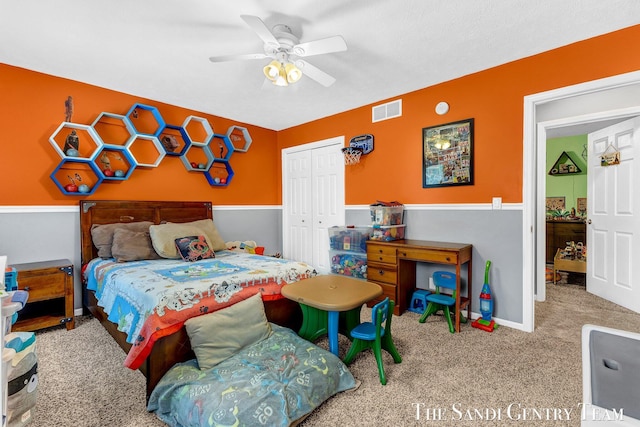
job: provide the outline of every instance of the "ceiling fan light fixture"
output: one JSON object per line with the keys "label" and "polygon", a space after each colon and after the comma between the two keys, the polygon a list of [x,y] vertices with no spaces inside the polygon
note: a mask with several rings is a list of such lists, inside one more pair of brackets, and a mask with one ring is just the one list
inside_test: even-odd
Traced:
{"label": "ceiling fan light fixture", "polygon": [[268,65],[263,68],[263,71],[267,79],[268,79],[273,82],[275,82],[278,78],[280,74],[281,66],[281,65],[278,61],[274,60],[268,64]]}
{"label": "ceiling fan light fixture", "polygon": [[285,68],[282,64],[279,70],[278,75],[274,81],[273,79],[273,83],[277,86],[288,86],[288,82],[287,75],[285,69]]}
{"label": "ceiling fan light fixture", "polygon": [[302,74],[301,70],[297,68],[294,64],[290,63],[288,63],[284,65],[284,67],[288,83],[294,83],[298,81],[302,76]]}

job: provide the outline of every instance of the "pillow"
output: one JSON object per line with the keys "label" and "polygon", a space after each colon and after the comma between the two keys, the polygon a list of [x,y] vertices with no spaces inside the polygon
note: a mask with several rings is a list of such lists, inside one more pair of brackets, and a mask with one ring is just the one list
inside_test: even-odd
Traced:
{"label": "pillow", "polygon": [[98,256],[106,259],[112,257],[111,247],[112,245],[114,233],[116,229],[125,229],[133,231],[148,231],[149,227],[153,225],[153,222],[149,221],[142,221],[140,222],[122,223],[100,224],[96,224],[92,225],[91,230],[92,240],[95,246],[98,250]]}
{"label": "pillow", "polygon": [[185,223],[169,223],[157,225],[152,225],[149,230],[153,246],[156,251],[161,257],[166,258],[178,259],[180,256],[175,245],[175,239],[187,236],[193,236],[204,235],[209,246],[213,251],[221,250],[226,248],[224,241],[220,236],[212,220],[206,219]]}
{"label": "pillow", "polygon": [[185,323],[186,330],[201,370],[207,370],[230,357],[243,348],[267,338],[272,334],[271,326],[267,320],[261,294],[259,293],[249,298],[223,309],[207,314],[188,319]]}
{"label": "pillow", "polygon": [[210,248],[206,241],[204,236],[200,235],[198,236],[189,236],[175,239],[176,248],[181,258],[185,261],[191,262],[211,258],[215,258],[215,253]]}
{"label": "pillow", "polygon": [[211,246],[210,246],[213,251],[217,251],[226,249],[226,245],[224,239],[220,235],[218,230],[214,223],[212,219],[205,219],[194,221],[187,224],[193,225],[202,229],[204,234]]}
{"label": "pillow", "polygon": [[117,262],[123,262],[141,260],[157,259],[161,258],[155,251],[152,246],[150,236],[148,231],[136,231],[120,228],[116,228],[113,235],[113,242],[111,248],[112,255]]}

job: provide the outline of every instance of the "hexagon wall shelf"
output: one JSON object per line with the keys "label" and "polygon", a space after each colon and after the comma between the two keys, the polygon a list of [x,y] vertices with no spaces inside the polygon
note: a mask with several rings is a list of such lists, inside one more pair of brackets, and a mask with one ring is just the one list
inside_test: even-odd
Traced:
{"label": "hexagon wall shelf", "polygon": [[167,124],[161,132],[158,138],[167,155],[172,156],[181,156],[185,154],[191,144],[189,136],[183,127]]}
{"label": "hexagon wall shelf", "polygon": [[234,175],[234,173],[228,161],[227,160],[215,159],[210,169],[205,172],[205,177],[211,186],[227,186],[231,181]]}
{"label": "hexagon wall shelf", "polygon": [[211,141],[209,145],[214,156],[217,159],[229,160],[234,151],[234,148],[232,144],[230,139],[225,135],[214,134],[214,136]]}
{"label": "hexagon wall shelf", "polygon": [[118,148],[111,148],[104,146],[93,161],[99,172],[100,177],[102,178],[104,182],[114,182],[127,180],[130,176],[136,167],[136,163],[126,148],[122,147]]}
{"label": "hexagon wall shelf", "polygon": [[210,124],[206,119],[200,117],[192,116],[188,116],[185,120],[182,126],[191,142],[203,144],[208,144],[214,134],[213,129]]}
{"label": "hexagon wall shelf", "polygon": [[156,136],[157,137],[165,126],[165,122],[157,108],[155,107],[143,104],[134,104],[127,113],[126,116],[134,128],[136,134]]}
{"label": "hexagon wall shelf", "polygon": [[[92,127],[85,125],[68,122],[62,122],[61,124],[51,136],[48,140],[61,158],[86,159],[93,159],[102,146],[102,142],[100,138]],[[69,155],[70,149],[76,150],[76,155]]]}
{"label": "hexagon wall shelf", "polygon": [[[56,185],[64,195],[85,196],[93,194],[96,190],[102,181],[100,172],[92,160],[75,160],[68,158],[62,160],[50,176]],[[89,191],[81,192],[83,184],[87,186]],[[66,186],[71,184],[75,186],[75,191]]]}
{"label": "hexagon wall shelf", "polygon": [[124,147],[125,145],[136,132],[132,124],[126,116],[103,112],[97,117],[91,125],[98,136],[104,145],[110,147]]}
{"label": "hexagon wall shelf", "polygon": [[133,136],[126,146],[134,161],[137,166],[146,167],[157,167],[164,157],[166,153],[157,137],[153,136],[137,134]]}
{"label": "hexagon wall shelf", "polygon": [[192,142],[183,156],[179,157],[188,171],[206,172],[210,168],[214,161],[214,157],[208,145]]}
{"label": "hexagon wall shelf", "polygon": [[98,115],[91,125],[63,122],[49,138],[49,142],[62,159],[50,176],[63,195],[87,196],[93,194],[102,182],[118,182],[128,180],[137,167],[158,167],[165,155],[179,156],[188,171],[202,172],[211,186],[226,187],[235,174],[228,160],[234,152],[246,152],[253,141],[247,129],[240,126],[230,126],[225,134],[216,134],[207,119],[195,116],[188,116],[181,126],[166,124],[157,108],[149,105],[135,103],[125,115],[103,112]]}
{"label": "hexagon wall shelf", "polygon": [[237,126],[231,126],[227,131],[226,135],[229,139],[235,151],[240,152],[247,152],[252,142],[252,139],[247,129],[243,127]]}

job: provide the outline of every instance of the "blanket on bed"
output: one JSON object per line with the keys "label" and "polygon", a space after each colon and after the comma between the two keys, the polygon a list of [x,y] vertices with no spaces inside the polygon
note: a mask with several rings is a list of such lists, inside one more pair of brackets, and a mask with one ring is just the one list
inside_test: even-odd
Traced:
{"label": "blanket on bed", "polygon": [[356,380],[337,356],[301,338],[289,329],[272,324],[273,333],[270,337],[248,346],[210,370],[199,370],[196,359],[173,366],[161,380],[151,394],[147,409],[156,413],[159,419],[171,426],[253,426],[257,425],[286,426],[310,413],[325,400],[339,392],[355,388],[357,384]]}
{"label": "blanket on bed", "polygon": [[192,262],[170,259],[151,260],[117,263],[113,260],[93,259],[84,271],[88,289],[95,291],[98,302],[108,316],[109,320],[117,324],[119,330],[127,333],[127,341],[133,345],[125,360],[125,366],[137,370],[150,353],[154,343],[160,338],[178,331],[189,318],[221,309],[261,292],[265,301],[281,298],[280,286],[317,275],[315,270],[306,263],[264,256],[226,251],[216,252],[216,258]]}

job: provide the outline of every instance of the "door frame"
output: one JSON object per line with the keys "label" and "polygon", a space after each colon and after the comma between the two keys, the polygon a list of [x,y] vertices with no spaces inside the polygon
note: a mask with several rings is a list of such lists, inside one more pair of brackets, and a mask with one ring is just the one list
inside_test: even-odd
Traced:
{"label": "door frame", "polygon": [[[523,283],[522,330],[533,333],[535,322],[535,299],[543,301],[545,297],[545,230],[544,226],[545,196],[545,174],[546,130],[572,125],[636,115],[640,114],[640,106],[600,112],[541,122],[537,121],[537,107],[550,102],[609,90],[631,85],[640,84],[640,71],[620,75],[561,88],[524,97],[523,181],[523,227],[522,231],[523,253]],[[536,298],[536,287],[539,291]]]}
{"label": "door frame", "polygon": [[[345,140],[344,135],[330,138],[282,149],[281,154],[282,179],[281,183],[282,201],[282,232],[283,256],[290,252],[289,241],[289,218],[287,214],[286,204],[287,178],[288,174],[286,169],[287,161],[287,156],[292,153],[293,153],[327,147],[335,145],[344,146]],[[345,211],[345,201],[343,198],[342,202],[343,212]],[[345,177],[342,173],[343,188],[345,184]]]}

